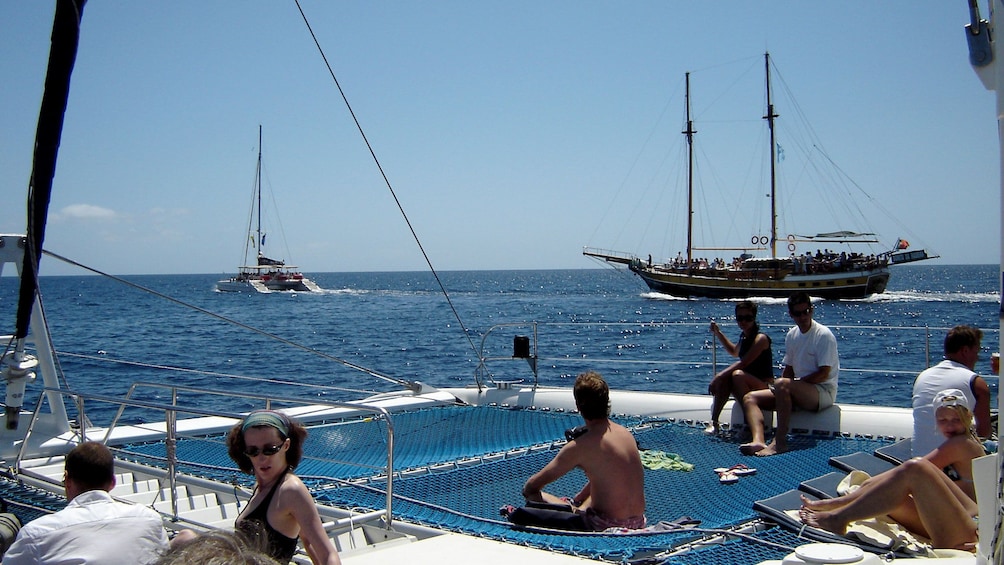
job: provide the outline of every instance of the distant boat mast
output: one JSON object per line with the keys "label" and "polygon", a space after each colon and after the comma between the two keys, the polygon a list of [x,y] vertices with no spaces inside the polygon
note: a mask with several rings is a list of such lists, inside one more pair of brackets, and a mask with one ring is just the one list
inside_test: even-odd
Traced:
{"label": "distant boat mast", "polygon": [[767,111],[764,117],[767,121],[768,125],[770,142],[770,171],[771,233],[770,237],[771,251],[771,257],[777,257],[776,245],[777,239],[776,189],[776,145],[774,125],[774,119],[779,116],[774,111],[771,95],[770,64],[769,53],[765,53],[765,71],[766,81]]}
{"label": "distant boat mast", "polygon": [[693,246],[692,238],[694,209],[693,204],[693,172],[694,168],[693,163],[693,134],[697,132],[693,128],[693,122],[691,118],[690,107],[690,74],[688,71],[685,75],[686,92],[685,92],[686,130],[681,133],[686,134],[688,150],[688,205],[687,228],[687,265],[688,271],[691,267],[693,262],[692,252]]}

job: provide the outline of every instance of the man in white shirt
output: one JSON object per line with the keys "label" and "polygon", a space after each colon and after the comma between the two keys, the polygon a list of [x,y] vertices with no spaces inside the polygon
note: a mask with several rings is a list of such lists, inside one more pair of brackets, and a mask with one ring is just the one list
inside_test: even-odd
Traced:
{"label": "man in white shirt", "polygon": [[975,417],[978,435],[982,438],[990,437],[991,429],[990,389],[985,380],[974,371],[981,345],[982,331],[974,327],[959,325],[949,330],[944,343],[944,360],[920,373],[914,383],[912,400],[913,404],[914,430],[912,443],[913,457],[923,457],[936,448],[944,441],[944,437],[937,431],[932,402],[937,393],[946,389],[958,389],[964,393]]}
{"label": "man in white shirt", "polygon": [[[792,410],[796,407],[816,413],[832,406],[836,399],[839,365],[836,339],[829,328],[813,320],[813,309],[809,295],[803,292],[796,292],[789,297],[787,302],[789,313],[796,325],[786,335],[782,374],[771,389],[752,391],[746,394],[742,400],[746,420],[751,429],[752,441],[739,447],[741,452],[748,455],[768,456],[788,451],[787,438]],[[762,409],[775,410],[777,415],[777,425],[773,440],[766,445]]]}
{"label": "man in white shirt", "polygon": [[21,529],[13,544],[4,554],[2,560],[3,565],[25,565],[29,564],[50,565],[88,564],[113,565],[142,565],[154,562],[168,547],[168,540],[160,515],[151,508],[114,501],[108,491],[115,487],[114,458],[107,446],[94,442],[85,442],[72,449],[65,457],[64,486],[69,503],[63,510],[31,521]]}

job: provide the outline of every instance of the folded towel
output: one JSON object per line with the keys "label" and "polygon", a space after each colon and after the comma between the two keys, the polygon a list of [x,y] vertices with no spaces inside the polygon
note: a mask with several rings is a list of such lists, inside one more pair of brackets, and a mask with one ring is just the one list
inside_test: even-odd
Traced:
{"label": "folded towel", "polygon": [[[934,557],[935,555],[928,539],[911,532],[893,520],[884,516],[851,522],[848,526],[845,537],[879,548],[925,557]],[[798,509],[785,511],[796,523],[800,522]],[[804,526],[808,529],[812,526]]]}
{"label": "folded towel", "polygon": [[657,450],[647,450],[641,452],[641,461],[646,468],[653,469],[662,469],[689,472],[693,470],[694,464],[684,461],[680,455],[675,453],[668,453]]}

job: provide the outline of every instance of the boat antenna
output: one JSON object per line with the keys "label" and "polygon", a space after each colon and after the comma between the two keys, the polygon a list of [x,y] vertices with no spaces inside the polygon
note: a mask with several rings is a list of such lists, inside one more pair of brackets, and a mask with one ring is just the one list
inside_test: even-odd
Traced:
{"label": "boat antenna", "polygon": [[776,247],[777,243],[776,186],[776,147],[774,123],[774,119],[779,115],[775,113],[771,95],[770,65],[769,52],[765,52],[765,69],[767,102],[765,119],[767,120],[769,132],[770,146],[770,199],[771,207],[770,211],[771,227],[771,234],[770,238],[771,248],[771,257],[777,257]]}
{"label": "boat antenna", "polygon": [[686,136],[688,151],[688,205],[687,228],[687,270],[690,271],[692,263],[692,251],[693,221],[694,210],[693,203],[693,135],[697,132],[693,128],[693,122],[691,118],[690,93],[690,72],[685,72],[685,96],[686,130],[682,132]]}
{"label": "boat antenna", "polygon": [[[338,91],[350,114],[384,182],[396,204],[411,234],[445,298],[464,335],[467,339],[472,350],[477,354],[477,348],[470,334],[453,303],[447,290],[434,267],[400,201],[396,194],[392,185],[347,98],[300,4],[299,0],[295,0],[297,7]],[[481,390],[481,381],[476,377],[478,389]]]}

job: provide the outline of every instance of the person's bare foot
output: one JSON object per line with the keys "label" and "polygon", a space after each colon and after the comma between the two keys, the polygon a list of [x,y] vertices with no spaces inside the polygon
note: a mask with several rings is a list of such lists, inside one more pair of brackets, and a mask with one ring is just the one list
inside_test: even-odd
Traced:
{"label": "person's bare foot", "polygon": [[780,445],[775,441],[771,441],[766,447],[756,452],[755,455],[763,457],[770,456],[786,452],[788,450],[786,445]]}
{"label": "person's bare foot", "polygon": [[758,454],[759,452],[767,447],[764,443],[755,443],[751,442],[740,445],[740,452],[745,455],[751,455]]}
{"label": "person's bare foot", "polygon": [[828,511],[840,507],[844,505],[840,498],[836,498],[813,500],[801,495],[801,499],[802,507],[818,512],[821,511]]}
{"label": "person's bare foot", "polygon": [[799,516],[801,521],[808,526],[819,528],[836,534],[843,535],[846,533],[847,523],[836,519],[831,513],[820,511],[816,511],[810,508],[802,507],[799,511]]}

